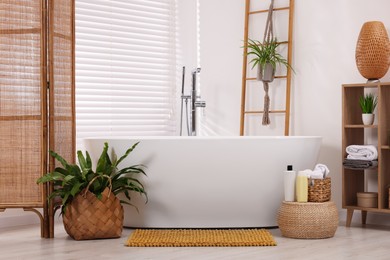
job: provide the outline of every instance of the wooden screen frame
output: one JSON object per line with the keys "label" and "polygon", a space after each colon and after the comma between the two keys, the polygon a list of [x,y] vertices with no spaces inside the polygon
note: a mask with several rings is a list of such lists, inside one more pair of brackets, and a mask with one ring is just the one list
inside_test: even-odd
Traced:
{"label": "wooden screen frame", "polygon": [[[53,40],[54,34],[54,5],[63,3],[70,5],[69,12],[70,33],[69,37],[70,45],[70,78],[69,83],[70,93],[70,115],[65,119],[71,122],[70,133],[69,133],[71,141],[68,145],[67,149],[71,151],[68,159],[72,164],[75,160],[75,18],[75,0],[36,0],[34,4],[39,5],[41,10],[40,17],[40,28],[33,29],[25,28],[14,30],[0,30],[1,33],[6,34],[39,33],[40,37],[40,115],[20,115],[0,116],[0,122],[8,120],[39,120],[40,122],[40,140],[40,168],[41,176],[54,169],[54,160],[48,156],[48,149],[55,150],[55,146],[56,134],[54,126],[56,118],[54,117],[56,109],[54,98],[54,91],[50,88],[51,82],[54,82],[55,70],[53,69],[55,49]],[[39,192],[41,193],[40,199],[32,202],[26,198],[21,197],[11,202],[0,203],[0,212],[4,212],[8,208],[19,208],[36,213],[39,217],[41,222],[41,237],[50,238],[54,237],[54,204],[48,202],[47,198],[53,188],[50,184],[40,184]],[[42,207],[43,213],[36,209]],[[35,182],[30,185],[37,185]],[[22,6],[22,3],[16,3],[18,4]]]}

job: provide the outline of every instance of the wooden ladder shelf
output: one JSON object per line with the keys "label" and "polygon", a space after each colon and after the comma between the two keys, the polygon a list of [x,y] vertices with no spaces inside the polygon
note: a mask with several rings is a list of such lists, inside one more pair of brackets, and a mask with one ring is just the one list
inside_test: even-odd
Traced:
{"label": "wooden ladder shelf", "polygon": [[[246,94],[247,82],[250,81],[256,80],[256,78],[252,78],[247,76],[248,57],[247,56],[248,51],[247,48],[244,48],[243,59],[242,84],[241,109],[240,122],[240,134],[241,136],[245,135],[245,121],[246,115],[251,114],[261,114],[265,111],[250,111],[246,110]],[[285,113],[285,124],[284,135],[289,136],[290,111],[290,103],[291,81],[291,68],[287,67],[287,75],[275,76],[275,80],[276,79],[286,78],[286,94],[285,109],[275,110],[270,110],[269,113]],[[289,6],[285,7],[278,8],[274,8],[273,11],[288,11],[288,40],[279,43],[288,45],[287,53],[287,60],[289,64],[291,64],[292,58],[292,44],[293,22],[294,4],[294,0],[289,0]],[[263,13],[267,14],[268,9],[252,11],[250,11],[250,0],[246,0],[245,17],[244,42],[248,42],[249,20],[249,16]]]}

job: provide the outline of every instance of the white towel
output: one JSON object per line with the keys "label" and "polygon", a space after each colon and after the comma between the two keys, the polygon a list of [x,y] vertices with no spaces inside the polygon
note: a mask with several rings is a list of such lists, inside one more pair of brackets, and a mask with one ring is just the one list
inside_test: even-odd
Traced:
{"label": "white towel", "polygon": [[309,169],[306,169],[302,171],[299,171],[299,173],[306,175],[307,178],[310,178],[312,174],[313,171]]}
{"label": "white towel", "polygon": [[303,171],[307,176],[308,178],[313,179],[322,179],[326,178],[330,171],[329,170],[327,166],[323,164],[316,164],[314,170],[307,169]]}
{"label": "white towel", "polygon": [[323,178],[323,173],[319,170],[315,171],[311,171],[310,178],[313,179],[323,179],[324,177]]}
{"label": "white towel", "polygon": [[330,171],[329,170],[327,166],[323,164],[318,164],[316,165],[315,166],[315,167],[313,171],[313,173],[316,173],[316,176],[322,176],[318,179],[322,179],[326,178]]}
{"label": "white towel", "polygon": [[351,145],[346,147],[346,151],[348,154],[347,159],[356,160],[365,160],[369,161],[376,160],[378,157],[378,152],[376,147],[372,145]]}
{"label": "white towel", "polygon": [[323,179],[323,173],[319,170],[315,171],[308,169],[305,170],[300,172],[303,172],[308,178],[313,179]]}

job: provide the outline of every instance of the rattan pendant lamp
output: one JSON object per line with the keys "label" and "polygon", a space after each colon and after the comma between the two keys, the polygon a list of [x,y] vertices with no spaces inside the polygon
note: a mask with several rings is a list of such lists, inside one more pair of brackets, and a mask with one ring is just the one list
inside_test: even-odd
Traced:
{"label": "rattan pendant lamp", "polygon": [[390,45],[388,35],[385,27],[383,23],[379,21],[370,21],[363,24],[358,39],[356,49],[356,61],[357,67],[361,75],[369,81],[367,82],[379,81],[387,72],[389,68],[390,62]]}

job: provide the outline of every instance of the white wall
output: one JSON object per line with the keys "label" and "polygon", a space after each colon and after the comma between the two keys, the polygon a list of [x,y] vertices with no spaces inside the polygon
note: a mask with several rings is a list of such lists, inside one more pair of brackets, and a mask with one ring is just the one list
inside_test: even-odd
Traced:
{"label": "white wall", "polygon": [[[332,196],[340,209],[341,207],[341,99],[341,84],[365,82],[364,78],[359,74],[355,64],[355,51],[356,43],[362,24],[367,21],[376,20],[382,21],[388,30],[390,29],[390,0],[318,0],[314,1],[300,0],[295,0],[295,12],[293,42],[293,66],[296,72],[292,82],[291,124],[290,131],[291,135],[319,135],[324,137],[319,162],[327,164],[331,170],[332,184]],[[244,9],[245,1],[239,0],[230,0],[228,5],[224,0],[200,0],[201,38],[201,58],[202,74],[201,83],[202,93],[207,103],[206,116],[203,121],[205,129],[209,132],[221,135],[239,135],[239,118],[241,91],[242,50],[241,46],[244,33]],[[269,134],[273,131],[276,135],[280,134],[284,126],[275,118],[273,124],[279,124],[275,128],[261,126],[260,119],[258,128],[263,130],[256,130],[254,134]],[[249,100],[250,103],[258,102],[260,91]],[[389,72],[381,81],[390,81],[390,76]],[[388,216],[383,222],[390,224]],[[260,32],[258,39],[263,38]],[[371,218],[369,213],[368,222]],[[286,33],[281,30],[281,34]]]}
{"label": "white wall", "polygon": [[210,135],[239,135],[240,98],[241,94],[242,56],[244,9],[244,1],[238,0],[231,1],[227,1],[209,0],[200,0],[200,61],[202,69],[201,76],[201,86],[202,96],[206,101],[206,108],[203,120],[203,134]]}

